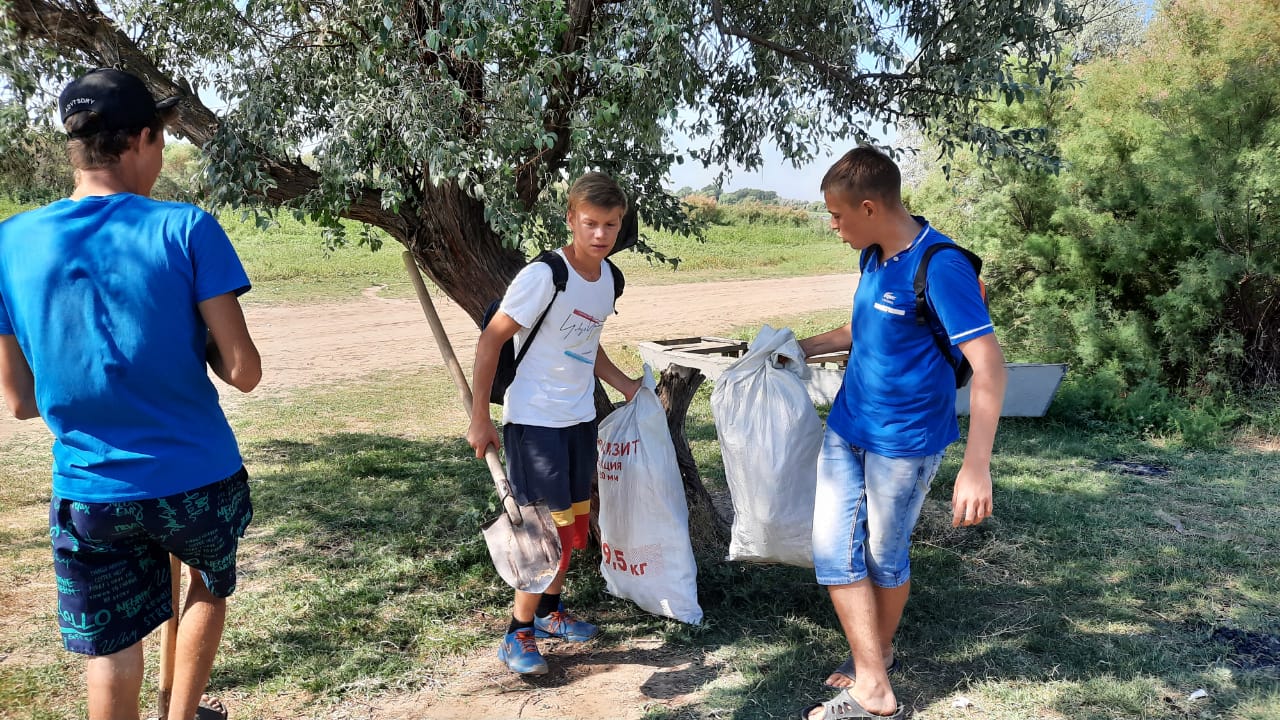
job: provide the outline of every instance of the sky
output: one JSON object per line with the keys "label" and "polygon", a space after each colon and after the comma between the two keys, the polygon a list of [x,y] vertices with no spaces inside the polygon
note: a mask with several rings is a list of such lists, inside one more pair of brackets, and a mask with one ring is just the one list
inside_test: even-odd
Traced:
{"label": "sky", "polygon": [[[722,190],[726,192],[747,188],[776,191],[781,198],[809,201],[821,201],[820,182],[827,169],[846,149],[837,151],[833,148],[829,154],[799,168],[794,167],[775,146],[763,150],[764,162],[759,170],[749,171],[736,167],[729,168],[732,174],[726,178]],[[673,191],[688,186],[697,190],[715,181],[719,168],[704,168],[697,162],[687,161],[683,164],[672,167],[668,188]]]}

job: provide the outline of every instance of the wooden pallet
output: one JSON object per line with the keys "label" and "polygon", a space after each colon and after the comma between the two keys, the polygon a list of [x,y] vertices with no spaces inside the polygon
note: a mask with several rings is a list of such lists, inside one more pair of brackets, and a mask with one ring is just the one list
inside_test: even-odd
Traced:
{"label": "wooden pallet", "polygon": [[[745,341],[712,336],[702,336],[640,342],[637,347],[643,360],[658,371],[675,364],[698,369],[712,382],[746,352],[749,344]],[[1067,370],[1066,364],[1007,363],[1008,381],[1002,415],[1008,417],[1039,417],[1045,414]],[[849,353],[833,353],[806,358],[811,371],[807,386],[810,396],[816,404],[828,404],[833,401],[842,381]],[[958,414],[967,415],[969,411],[969,385],[957,390],[956,410]]]}

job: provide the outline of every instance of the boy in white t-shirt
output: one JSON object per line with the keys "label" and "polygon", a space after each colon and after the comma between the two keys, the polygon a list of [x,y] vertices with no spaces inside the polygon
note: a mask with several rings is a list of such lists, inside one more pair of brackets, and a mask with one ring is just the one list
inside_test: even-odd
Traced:
{"label": "boy in white t-shirt", "polygon": [[605,261],[618,237],[627,208],[627,197],[611,177],[594,171],[581,176],[569,190],[567,219],[573,241],[558,251],[568,263],[568,281],[564,290],[556,295],[550,266],[543,262],[532,262],[513,279],[499,308],[478,339],[473,373],[474,405],[467,440],[481,459],[487,447],[500,445],[490,414],[489,398],[501,347],[514,335],[518,354],[544,308],[547,315],[506,393],[502,423],[509,477],[516,500],[524,504],[546,501],[560,534],[563,554],[557,575],[543,595],[516,591],[512,620],[497,654],[512,671],[523,674],[546,674],[548,667],[536,644],[535,637],[557,637],[581,643],[597,635],[598,628],[569,614],[560,598],[572,550],[586,548],[592,483],[596,469],[595,377],[602,379],[631,399],[642,383],[617,369],[599,342],[605,317],[614,312],[614,278]]}

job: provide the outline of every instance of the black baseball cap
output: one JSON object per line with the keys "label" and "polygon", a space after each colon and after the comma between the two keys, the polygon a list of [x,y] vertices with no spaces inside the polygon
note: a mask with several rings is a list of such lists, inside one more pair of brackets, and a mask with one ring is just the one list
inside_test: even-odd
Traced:
{"label": "black baseball cap", "polygon": [[142,81],[132,74],[112,68],[98,68],[71,82],[62,92],[59,99],[60,115],[64,125],[71,116],[84,111],[91,111],[100,115],[100,122],[73,137],[87,135],[106,130],[138,130],[149,125],[157,115],[177,104],[179,98],[175,96],[157,102]]}

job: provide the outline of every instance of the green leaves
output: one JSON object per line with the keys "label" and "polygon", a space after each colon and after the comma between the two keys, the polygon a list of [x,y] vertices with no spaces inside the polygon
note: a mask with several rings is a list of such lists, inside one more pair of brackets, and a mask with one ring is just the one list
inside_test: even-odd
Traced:
{"label": "green leaves", "polygon": [[[948,0],[803,0],[799,2],[632,0],[605,3],[550,0],[469,0],[405,3],[401,0],[356,0],[318,5],[288,0],[123,1],[111,3],[105,17],[69,0],[33,0],[0,8],[10,27],[1,39],[0,74],[9,79],[0,100],[15,100],[31,119],[48,118],[52,89],[83,67],[129,55],[155,85],[191,86],[184,124],[205,142],[208,205],[288,209],[324,225],[341,242],[341,216],[374,223],[416,251],[438,279],[494,276],[498,287],[515,262],[500,246],[528,249],[564,242],[564,183],[587,170],[602,169],[620,179],[650,228],[693,232],[680,203],[663,189],[673,163],[759,167],[764,144],[778,144],[791,162],[802,163],[841,145],[867,141],[903,120],[921,123],[949,154],[971,146],[992,157],[1024,157],[1036,141],[987,122],[979,110],[1002,93],[1009,103],[1031,98],[1031,87],[1058,79],[1056,34],[1079,20],[1063,0],[959,2]],[[51,30],[49,19],[61,12],[91,30],[85,37]],[[481,261],[499,257],[496,267],[450,268],[447,263]],[[450,293],[475,290],[444,285]]]}
{"label": "green leaves", "polygon": [[[1276,382],[1280,369],[1280,219],[1280,68],[1272,49],[1280,39],[1280,12],[1234,13],[1213,0],[1191,0],[1166,9],[1146,39],[1128,51],[1078,67],[1081,83],[1027,96],[1025,103],[987,105],[986,121],[1047,156],[1061,156],[1064,170],[1057,176],[990,152],[997,159],[982,165],[970,154],[956,153],[948,183],[934,177],[912,199],[939,226],[980,247],[987,257],[993,310],[1002,340],[1015,358],[1068,361],[1083,376],[1106,375],[1125,394],[1151,384],[1190,395],[1214,394]],[[1013,74],[1005,79],[1005,92],[1026,81]],[[1043,125],[1047,132],[1017,129]]]}

